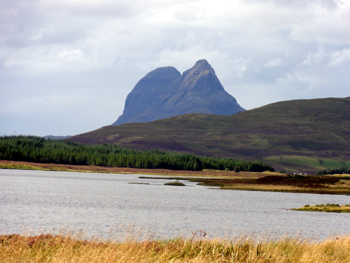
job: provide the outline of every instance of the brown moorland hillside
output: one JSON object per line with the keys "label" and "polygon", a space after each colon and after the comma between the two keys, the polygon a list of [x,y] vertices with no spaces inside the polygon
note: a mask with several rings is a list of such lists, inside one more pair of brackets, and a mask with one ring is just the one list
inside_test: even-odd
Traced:
{"label": "brown moorland hillside", "polygon": [[283,169],[293,172],[313,172],[328,168],[334,168],[344,166],[350,166],[350,97],[346,98],[333,98],[306,100],[298,100],[279,102],[228,116],[222,116],[202,114],[187,114],[147,123],[132,123],[115,126],[107,126],[93,131],[72,137],[68,140],[84,144],[91,144],[112,143],[123,147],[141,149],[159,149],[173,151],[190,152],[198,155],[226,157],[248,160],[264,160],[274,166],[276,170]]}

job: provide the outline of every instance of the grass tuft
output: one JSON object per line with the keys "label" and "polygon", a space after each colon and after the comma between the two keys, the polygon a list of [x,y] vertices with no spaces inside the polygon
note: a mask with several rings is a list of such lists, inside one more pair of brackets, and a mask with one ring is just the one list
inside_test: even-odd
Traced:
{"label": "grass tuft", "polygon": [[283,237],[276,240],[255,240],[246,236],[236,238],[232,240],[226,239],[209,239],[204,231],[198,231],[188,238],[181,237],[165,240],[145,240],[141,241],[129,238],[123,241],[107,240],[103,241],[96,239],[85,240],[70,236],[45,234],[35,236],[11,235],[0,235],[0,262],[277,262],[350,262],[350,236],[336,237],[317,242],[298,238]]}
{"label": "grass tuft", "polygon": [[183,183],[178,181],[172,181],[174,182],[170,182],[164,183],[164,185],[171,186],[187,186]]}

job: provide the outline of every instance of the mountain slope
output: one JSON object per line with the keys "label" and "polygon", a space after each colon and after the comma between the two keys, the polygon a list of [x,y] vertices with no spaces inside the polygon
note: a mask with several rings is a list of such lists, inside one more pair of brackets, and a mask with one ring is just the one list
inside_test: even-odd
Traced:
{"label": "mountain slope", "polygon": [[[326,163],[335,160],[350,166],[350,98],[326,98],[328,99],[299,100],[280,102],[229,116],[223,116],[200,114],[188,114],[148,123],[133,123],[116,126],[107,126],[97,130],[70,138],[73,141],[90,144],[95,143],[114,143],[124,147],[129,147],[141,149],[157,148],[167,150],[190,152],[201,155],[228,157],[250,160],[256,159],[267,160],[277,169],[281,168],[299,171],[306,171],[315,170],[307,167],[306,162],[319,162],[320,166],[316,170],[323,169],[322,162]],[[284,156],[300,156],[291,161]],[[309,156],[312,160],[304,159]]]}
{"label": "mountain slope", "polygon": [[229,115],[245,110],[238,105],[234,97],[227,93],[224,89],[212,68],[206,60],[200,60],[190,69],[186,71],[181,75],[174,67],[167,67],[159,68],[149,73],[139,81],[127,97],[123,114],[118,119],[113,125],[119,125],[124,123],[137,122],[147,122],[151,121],[189,113],[201,113],[221,115]]}

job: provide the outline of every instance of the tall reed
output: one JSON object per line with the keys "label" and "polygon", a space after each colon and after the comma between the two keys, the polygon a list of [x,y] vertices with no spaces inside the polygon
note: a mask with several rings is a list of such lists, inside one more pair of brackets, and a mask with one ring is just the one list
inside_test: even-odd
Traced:
{"label": "tall reed", "polygon": [[294,262],[350,262],[350,236],[335,237],[320,241],[309,240],[298,237],[283,237],[278,239],[268,238],[262,240],[246,236],[242,236],[231,239],[208,238],[203,230],[187,238],[182,237],[164,240],[155,240],[151,239],[141,241],[129,237],[122,241],[93,239],[85,240],[75,236],[43,234],[34,236],[16,235],[0,235],[0,262]]}

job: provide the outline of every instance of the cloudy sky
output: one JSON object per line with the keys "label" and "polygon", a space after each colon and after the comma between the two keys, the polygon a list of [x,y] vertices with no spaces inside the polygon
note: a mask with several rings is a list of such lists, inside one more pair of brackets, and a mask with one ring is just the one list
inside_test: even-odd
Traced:
{"label": "cloudy sky", "polygon": [[197,60],[205,58],[211,64],[224,87],[246,110],[283,100],[320,98],[327,97],[350,97],[350,0],[127,0],[0,0],[0,135],[24,134],[29,135],[73,135],[93,130],[113,123],[122,113],[126,96],[143,76],[157,67],[174,66],[181,72],[193,66]]}

